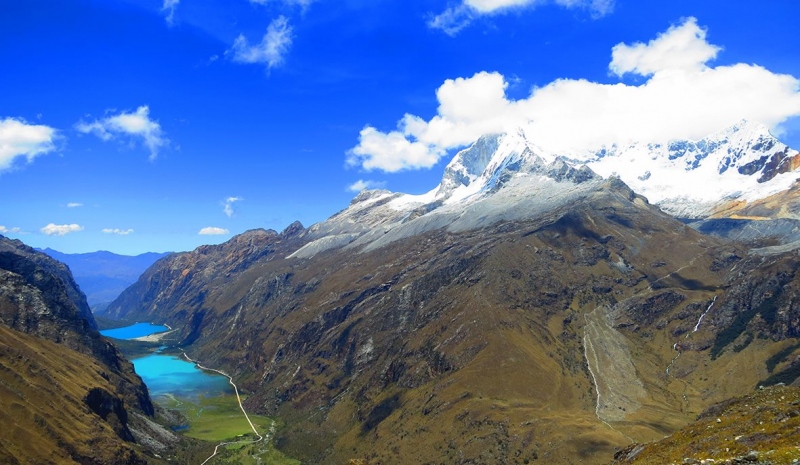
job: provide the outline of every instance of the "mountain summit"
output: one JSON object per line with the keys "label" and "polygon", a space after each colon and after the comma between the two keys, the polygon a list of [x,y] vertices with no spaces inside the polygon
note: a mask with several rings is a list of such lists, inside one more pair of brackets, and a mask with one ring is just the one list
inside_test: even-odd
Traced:
{"label": "mountain summit", "polygon": [[699,140],[674,140],[667,143],[634,142],[624,145],[603,146],[598,149],[573,153],[548,152],[526,138],[524,130],[482,137],[470,147],[458,153],[446,168],[441,184],[426,196],[450,204],[490,191],[516,173],[535,173],[559,180],[569,179],[580,183],[592,177],[591,171],[605,177],[617,176],[635,191],[674,216],[697,218],[709,216],[720,205],[729,201],[755,201],[788,189],[800,176],[795,170],[800,166],[800,154],[775,138],[763,124],[743,120],[736,124]]}
{"label": "mountain summit", "polygon": [[731,204],[749,204],[789,190],[799,176],[800,154],[779,141],[760,123],[742,122],[697,141],[685,140],[664,143],[634,143],[624,146],[614,145],[580,153],[556,153],[546,151],[527,138],[524,130],[484,136],[467,148],[457,153],[447,166],[440,184],[423,195],[394,193],[384,190],[364,191],[355,198],[349,207],[321,223],[312,226],[307,233],[313,241],[295,253],[293,257],[308,257],[331,248],[346,246],[371,250],[401,238],[440,228],[453,232],[479,228],[500,221],[529,219],[569,204],[593,191],[607,179],[616,178],[669,214],[682,218],[702,219],[731,208]]}

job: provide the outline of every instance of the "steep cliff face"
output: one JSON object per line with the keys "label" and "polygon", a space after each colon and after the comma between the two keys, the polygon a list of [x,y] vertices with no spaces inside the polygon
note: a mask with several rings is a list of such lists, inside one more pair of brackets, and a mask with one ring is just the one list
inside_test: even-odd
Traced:
{"label": "steep cliff face", "polygon": [[[27,246],[18,240],[9,240],[5,238],[0,242],[0,268],[18,275],[24,279],[26,283],[41,290],[49,310],[47,314],[52,315],[52,319],[60,319],[64,321],[74,321],[78,324],[82,324],[89,328],[96,329],[96,325],[85,297],[74,280],[67,266]],[[33,325],[24,328],[25,332],[37,332],[38,319],[33,319],[26,324]],[[42,332],[48,329],[43,327]]]}
{"label": "steep cliff face", "polygon": [[176,254],[166,257],[147,270],[136,283],[125,291],[101,313],[112,318],[125,318],[160,322],[181,321],[194,321],[190,326],[180,325],[186,344],[198,337],[206,307],[205,302],[220,295],[237,292],[236,278],[258,263],[281,259],[300,245],[305,230],[300,223],[294,223],[281,233],[270,230],[252,230],[237,236],[224,244],[202,246],[189,253]]}
{"label": "steep cliff face", "polygon": [[1,455],[10,462],[65,463],[71,461],[83,463],[144,463],[144,457],[125,442],[134,440],[128,425],[129,411],[153,416],[153,407],[146,388],[127,360],[97,332],[95,323],[85,299],[65,266],[17,241],[0,237],[0,371],[4,414],[9,416],[4,423]]}

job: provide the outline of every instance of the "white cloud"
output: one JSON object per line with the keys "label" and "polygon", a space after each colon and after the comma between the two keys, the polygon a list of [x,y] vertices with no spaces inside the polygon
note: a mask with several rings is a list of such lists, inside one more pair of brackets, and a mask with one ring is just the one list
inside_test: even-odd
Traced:
{"label": "white cloud", "polygon": [[609,15],[614,9],[615,0],[462,0],[460,3],[435,16],[428,22],[428,26],[435,29],[440,29],[449,35],[454,36],[478,17],[485,15],[501,14],[510,10],[528,7],[533,7],[553,3],[564,8],[588,10],[594,19]]}
{"label": "white cloud", "polygon": [[8,227],[0,225],[0,234],[7,234],[11,233],[12,234],[21,233],[21,229],[17,227],[8,228]]}
{"label": "white cloud", "polygon": [[39,230],[46,235],[51,236],[63,236],[69,233],[81,231],[85,228],[77,224],[70,224],[58,225],[51,223]]}
{"label": "white cloud", "polygon": [[135,112],[129,113],[123,112],[119,114],[89,123],[81,121],[75,125],[76,130],[83,133],[92,133],[103,140],[108,141],[119,135],[140,138],[150,151],[150,161],[157,157],[159,149],[169,143],[163,132],[159,123],[150,119],[148,106],[144,105],[139,107]]}
{"label": "white cloud", "polygon": [[174,21],[174,17],[175,11],[181,0],[163,0],[162,11],[167,14],[165,18],[167,23],[170,25],[172,25]]}
{"label": "white cloud", "polygon": [[75,208],[82,207],[83,205],[82,203],[76,202],[71,202],[66,204],[67,208]]}
{"label": "white cloud", "polygon": [[229,234],[229,230],[223,228],[215,227],[206,227],[201,229],[198,233],[200,235],[224,235]]}
{"label": "white cloud", "polygon": [[430,28],[439,29],[451,36],[455,36],[472,22],[476,15],[475,10],[468,5],[464,4],[459,5],[449,8],[429,20],[428,25]]}
{"label": "white cloud", "polygon": [[223,204],[223,211],[229,218],[233,216],[234,213],[233,204],[244,199],[237,197],[228,197]]}
{"label": "white cloud", "polygon": [[698,27],[694,18],[688,18],[647,44],[618,45],[613,48],[610,70],[617,74],[634,73],[648,78],[641,84],[601,84],[582,79],[558,79],[542,87],[533,88],[528,97],[516,100],[509,99],[505,92],[508,84],[504,76],[495,72],[480,72],[470,77],[445,81],[436,93],[439,104],[437,114],[428,120],[406,113],[395,130],[384,133],[369,125],[361,131],[358,145],[348,153],[348,164],[390,172],[431,167],[449,150],[469,144],[484,134],[502,132],[523,127],[531,141],[545,149],[562,152],[588,149],[602,144],[625,143],[633,140],[659,142],[682,138],[699,138],[744,119],[760,121],[780,135],[782,121],[800,114],[800,81],[791,75],[777,74],[755,64],[738,64],[708,67],[706,61],[715,57],[719,48],[706,42],[704,31]]}
{"label": "white cloud", "polygon": [[55,150],[54,140],[57,136],[57,131],[53,128],[43,125],[31,125],[22,119],[8,117],[0,120],[0,172],[10,169],[14,160],[18,157],[25,157],[29,163],[37,156],[42,155]]}
{"label": "white cloud", "polygon": [[394,172],[411,169],[429,168],[436,164],[441,156],[445,153],[441,148],[418,142],[407,140],[404,134],[396,131],[388,133],[383,133],[372,127],[368,126],[360,131],[360,144],[351,150],[347,159],[347,164],[351,166],[361,165],[365,170],[372,170],[376,169],[389,172]]}
{"label": "white cloud", "polygon": [[688,18],[685,22],[677,26],[673,26],[653,40],[646,44],[640,42],[633,45],[619,44],[612,48],[612,61],[609,67],[614,74],[621,76],[628,72],[645,76],[652,75],[660,71],[676,70],[699,71],[706,69],[706,63],[716,57],[721,47],[709,44],[706,40],[706,31],[699,27],[695,18]]}
{"label": "white cloud", "polygon": [[259,44],[251,46],[243,35],[239,35],[235,40],[231,49],[225,54],[232,54],[232,60],[236,62],[245,63],[260,63],[266,65],[268,70],[277,66],[283,63],[284,58],[288,51],[292,43],[292,29],[289,25],[286,17],[280,16],[271,22],[264,36]]}
{"label": "white cloud", "polygon": [[132,229],[128,229],[124,230],[115,228],[105,228],[100,231],[107,234],[125,235],[129,235],[135,231]]}
{"label": "white cloud", "polygon": [[368,180],[363,180],[359,179],[359,180],[347,186],[346,190],[352,192],[360,192],[367,189],[374,189],[383,188],[386,184],[383,182]]}

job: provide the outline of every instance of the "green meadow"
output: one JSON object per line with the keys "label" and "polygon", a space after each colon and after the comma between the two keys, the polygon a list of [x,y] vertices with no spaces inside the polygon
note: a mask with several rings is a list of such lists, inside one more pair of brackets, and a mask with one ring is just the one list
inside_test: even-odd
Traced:
{"label": "green meadow", "polygon": [[272,433],[281,425],[276,421],[266,416],[248,413],[250,420],[265,440],[254,442],[257,438],[253,433],[239,406],[235,394],[226,396],[204,397],[189,399],[167,396],[161,397],[158,401],[163,407],[180,412],[188,423],[188,428],[180,432],[186,436],[214,443],[234,442],[223,447],[210,463],[227,463],[248,464],[267,463],[279,465],[300,465],[299,461],[289,458],[274,448],[272,441]]}

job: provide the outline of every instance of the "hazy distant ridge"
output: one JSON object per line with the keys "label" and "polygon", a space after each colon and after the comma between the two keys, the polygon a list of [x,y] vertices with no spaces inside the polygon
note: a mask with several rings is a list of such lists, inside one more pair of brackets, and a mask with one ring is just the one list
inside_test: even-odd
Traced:
{"label": "hazy distant ridge", "polygon": [[121,255],[106,251],[76,254],[68,254],[47,248],[39,250],[55,259],[67,264],[81,289],[86,295],[89,305],[94,309],[99,305],[113,301],[123,290],[135,282],[143,272],[158,260],[171,253],[156,253],[150,252],[134,256]]}

